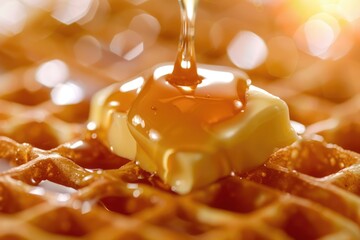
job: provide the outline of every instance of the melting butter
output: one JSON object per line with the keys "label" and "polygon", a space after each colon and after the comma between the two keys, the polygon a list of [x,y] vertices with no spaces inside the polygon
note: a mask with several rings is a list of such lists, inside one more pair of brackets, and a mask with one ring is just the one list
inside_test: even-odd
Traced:
{"label": "melting butter", "polygon": [[144,170],[155,173],[176,192],[184,194],[213,182],[222,177],[230,175],[232,171],[239,172],[247,171],[261,165],[275,149],[288,145],[297,140],[297,135],[290,125],[288,109],[284,101],[255,86],[251,85],[247,77],[243,72],[228,68],[203,65],[198,68],[198,72],[202,79],[201,83],[194,89],[187,89],[172,85],[166,80],[173,69],[173,65],[162,65],[136,78],[124,83],[117,83],[97,93],[92,102],[90,118],[91,126],[96,126],[99,138],[116,154],[131,160],[137,161]]}

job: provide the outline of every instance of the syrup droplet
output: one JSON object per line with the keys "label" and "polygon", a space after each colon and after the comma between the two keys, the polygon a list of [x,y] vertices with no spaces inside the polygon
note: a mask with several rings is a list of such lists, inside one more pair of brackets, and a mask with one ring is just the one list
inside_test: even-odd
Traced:
{"label": "syrup droplet", "polygon": [[180,7],[181,13],[181,28],[179,44],[177,57],[175,62],[174,67],[172,74],[167,77],[168,82],[176,86],[181,87],[185,87],[195,88],[201,81],[201,77],[198,76],[196,63],[195,58],[195,49],[194,45],[195,29],[195,25],[196,11],[198,3],[198,0],[179,0]]}

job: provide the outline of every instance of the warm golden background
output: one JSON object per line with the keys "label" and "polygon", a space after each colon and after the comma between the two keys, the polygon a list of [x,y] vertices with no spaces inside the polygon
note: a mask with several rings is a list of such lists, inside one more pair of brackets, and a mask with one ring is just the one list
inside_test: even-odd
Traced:
{"label": "warm golden background", "polygon": [[[360,152],[360,0],[200,0],[196,28],[196,49],[198,62],[231,66],[245,70],[256,84],[285,99],[289,106],[292,119],[309,126],[308,133],[319,132],[329,141]],[[0,4],[0,98],[27,106],[38,106],[31,116],[39,123],[46,114],[46,109],[57,108],[55,116],[66,123],[83,123],[87,119],[89,100],[94,92],[113,81],[122,81],[156,64],[175,60],[180,24],[179,8],[176,0],[1,0]],[[26,131],[30,127],[24,123],[21,129],[10,131],[8,125],[0,127],[0,133],[25,142],[16,131]],[[10,123],[6,117],[11,109],[6,108],[5,102],[0,102],[0,118]],[[57,143],[50,143],[46,146],[41,146],[40,139],[38,145],[45,148],[55,147]],[[64,133],[63,142],[70,138],[71,133]],[[22,117],[19,113],[15,118],[21,126]],[[45,109],[45,113],[38,110]]]}

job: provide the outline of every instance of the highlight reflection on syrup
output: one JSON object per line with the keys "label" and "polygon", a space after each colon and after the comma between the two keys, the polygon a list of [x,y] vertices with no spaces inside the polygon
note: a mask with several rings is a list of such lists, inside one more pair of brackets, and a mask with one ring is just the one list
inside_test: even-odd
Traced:
{"label": "highlight reflection on syrup", "polygon": [[[149,139],[158,142],[162,139],[165,141],[158,144],[165,144],[172,145],[172,148],[176,148],[182,141],[186,141],[186,145],[190,147],[193,144],[198,145],[197,141],[206,142],[207,135],[204,129],[208,128],[212,125],[232,117],[242,111],[245,104],[245,91],[247,87],[247,82],[242,79],[237,78],[230,72],[199,68],[199,72],[203,78],[202,82],[198,85],[194,91],[185,92],[168,83],[167,77],[171,75],[173,65],[166,65],[157,68],[154,72],[154,77],[147,80],[141,91],[135,100],[128,114],[130,125],[130,130],[140,132]],[[187,139],[192,135],[193,139]],[[166,125],[167,130],[163,130]]]}

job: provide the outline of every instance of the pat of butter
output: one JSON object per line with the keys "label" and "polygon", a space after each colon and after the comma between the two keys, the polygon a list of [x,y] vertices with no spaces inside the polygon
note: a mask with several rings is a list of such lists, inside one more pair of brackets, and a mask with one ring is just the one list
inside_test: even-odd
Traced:
{"label": "pat of butter", "polygon": [[[171,100],[171,106],[163,113],[155,108],[151,110],[147,108],[145,100],[140,100],[137,104],[145,109],[144,115],[158,114],[157,119],[169,118],[155,128],[140,114],[132,113],[131,104],[139,93],[139,88],[133,88],[126,92],[127,98],[121,95],[122,100],[116,104],[110,99],[114,92],[119,91],[121,84],[116,84],[101,91],[94,97],[91,110],[90,121],[98,127],[101,140],[116,154],[131,160],[136,160],[144,170],[157,173],[163,181],[171,186],[173,191],[181,194],[185,194],[196,188],[202,187],[234,172],[243,172],[254,168],[263,164],[272,152],[276,149],[290,144],[297,140],[298,136],[292,128],[290,124],[288,109],[284,101],[255,86],[249,86],[246,94],[247,98],[246,106],[241,113],[213,123],[205,125],[197,119],[193,121],[187,116],[178,115],[181,109],[188,111],[194,104],[191,98],[180,98]],[[195,112],[192,117],[203,116]],[[211,111],[210,107],[205,111]]]}

